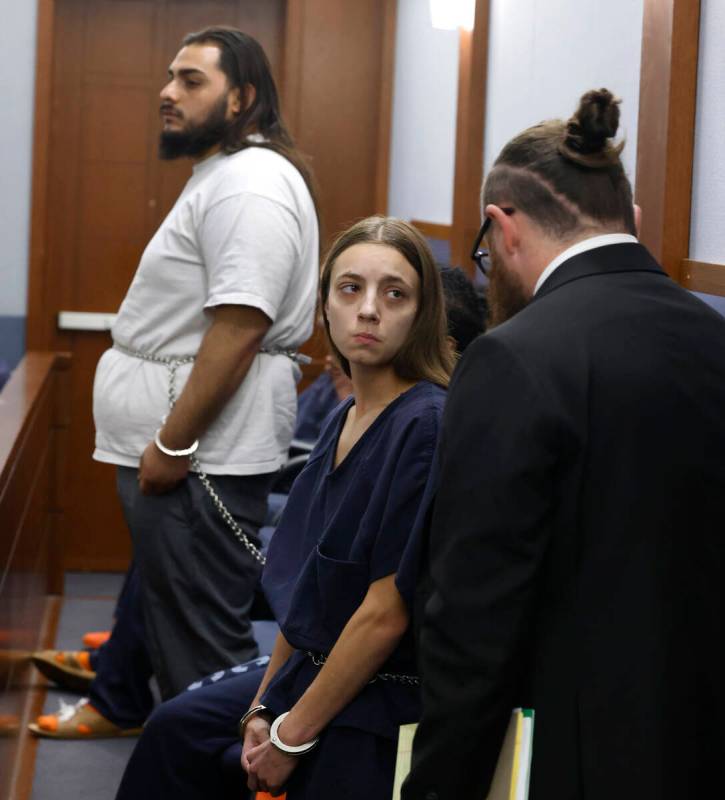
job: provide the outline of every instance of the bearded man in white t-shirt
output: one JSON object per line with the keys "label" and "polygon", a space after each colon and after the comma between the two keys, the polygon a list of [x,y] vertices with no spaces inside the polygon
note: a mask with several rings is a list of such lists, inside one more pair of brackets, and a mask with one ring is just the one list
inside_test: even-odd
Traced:
{"label": "bearded man in white t-shirt", "polygon": [[190,157],[194,173],[145,251],[112,331],[114,346],[100,359],[94,385],[95,459],[117,465],[119,494],[133,539],[135,560],[140,572],[147,643],[162,696],[171,697],[202,676],[255,657],[257,652],[248,615],[261,564],[257,531],[263,521],[271,478],[284,462],[293,431],[296,410],[297,348],[311,335],[318,275],[318,225],[309,172],[280,119],[276,89],[264,51],[254,39],[234,29],[210,28],[187,37],[169,69],[170,80],[161,92],[161,158]]}

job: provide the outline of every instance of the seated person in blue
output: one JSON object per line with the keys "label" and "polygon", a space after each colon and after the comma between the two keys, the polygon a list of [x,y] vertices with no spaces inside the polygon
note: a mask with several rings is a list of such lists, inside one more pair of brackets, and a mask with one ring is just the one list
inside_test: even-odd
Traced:
{"label": "seated person in blue", "polygon": [[[269,551],[262,584],[281,630],[265,672],[249,663],[210,677],[198,688],[161,705],[150,718],[129,763],[117,796],[118,800],[240,798],[245,782],[252,791],[286,791],[288,800],[390,798],[399,726],[419,719],[420,701],[413,640],[409,625],[413,590],[397,584],[396,576],[408,557],[411,532],[431,468],[453,355],[446,338],[446,323],[440,278],[425,240],[413,227],[392,218],[372,217],[355,225],[338,237],[322,267],[321,299],[332,350],[353,382],[353,393],[329,419],[308,462],[295,483]],[[237,769],[222,769],[232,759]]]}

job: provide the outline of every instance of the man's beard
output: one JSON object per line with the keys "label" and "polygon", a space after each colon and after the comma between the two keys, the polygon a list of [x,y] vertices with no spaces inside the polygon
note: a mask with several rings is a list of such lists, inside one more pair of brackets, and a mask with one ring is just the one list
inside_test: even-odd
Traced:
{"label": "man's beard", "polygon": [[506,321],[527,306],[531,299],[518,275],[504,265],[502,259],[490,248],[489,253],[491,261],[491,267],[486,296],[488,307],[488,327],[492,328]]}
{"label": "man's beard", "polygon": [[195,124],[191,123],[181,130],[161,131],[159,145],[159,157],[164,160],[170,160],[182,157],[196,157],[201,156],[213,147],[221,142],[231,123],[226,117],[227,107],[227,98],[224,94],[210,111],[206,118],[201,123]]}

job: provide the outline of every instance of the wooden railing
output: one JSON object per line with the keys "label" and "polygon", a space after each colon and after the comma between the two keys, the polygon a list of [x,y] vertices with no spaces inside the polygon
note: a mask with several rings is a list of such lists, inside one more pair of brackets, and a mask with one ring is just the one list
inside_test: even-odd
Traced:
{"label": "wooden railing", "polygon": [[708,263],[687,259],[683,261],[680,275],[682,283],[686,288],[703,293],[720,296],[725,296],[725,265]]}
{"label": "wooden railing", "polygon": [[0,743],[0,797],[9,797],[11,787],[22,781],[24,730],[34,704],[33,682],[28,659],[29,653],[45,643],[51,604],[49,595],[62,593],[62,569],[60,539],[62,520],[65,441],[70,412],[68,386],[70,358],[64,354],[38,352],[27,354],[0,394]]}

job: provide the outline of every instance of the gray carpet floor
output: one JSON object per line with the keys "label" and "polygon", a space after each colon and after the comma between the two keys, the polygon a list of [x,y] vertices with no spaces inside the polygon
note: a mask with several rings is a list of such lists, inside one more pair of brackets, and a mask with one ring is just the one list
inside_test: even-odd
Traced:
{"label": "gray carpet floor", "polygon": [[[39,739],[31,800],[60,800],[64,798],[87,798],[91,800],[113,800],[124,769],[135,743],[136,739],[119,739],[76,741],[62,741]],[[67,573],[65,584],[65,592],[55,645],[56,649],[80,649],[83,632],[110,628],[116,597],[122,585],[123,575],[106,573]],[[74,704],[80,697],[68,691],[49,686],[43,713],[52,713],[58,710],[60,700]],[[270,653],[277,629],[273,622],[256,622],[255,634],[262,653]]]}

